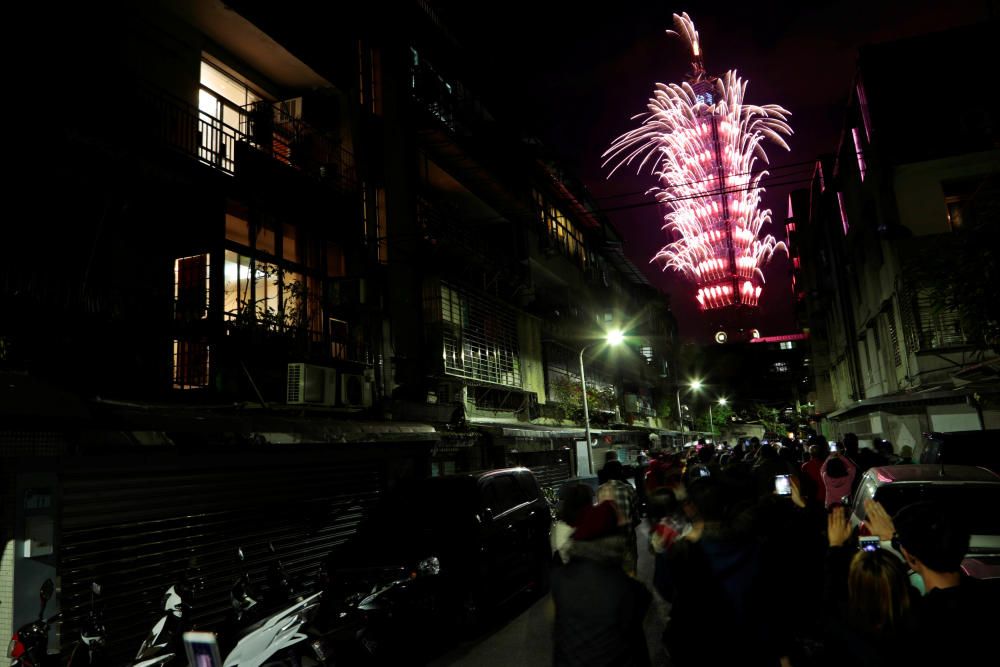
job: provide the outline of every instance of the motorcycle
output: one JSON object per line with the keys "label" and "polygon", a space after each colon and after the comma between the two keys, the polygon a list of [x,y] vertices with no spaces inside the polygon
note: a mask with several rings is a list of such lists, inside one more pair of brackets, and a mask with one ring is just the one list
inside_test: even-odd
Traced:
{"label": "motorcycle", "polygon": [[[253,586],[248,572],[244,569],[231,588],[230,598],[233,609],[229,636],[239,636],[223,662],[225,666],[253,667],[287,661],[297,665],[306,655],[314,664],[325,664],[329,653],[324,641],[313,633],[310,626],[320,607],[322,592],[306,596],[299,595],[295,584],[279,559],[275,558],[269,568],[267,578],[269,585],[265,595],[261,595]],[[245,561],[243,549],[237,549],[237,556],[242,565]],[[275,555],[274,546],[269,544],[270,554]],[[309,650],[302,653],[307,639]],[[274,610],[269,615],[265,609]],[[263,598],[268,604],[261,604]]]}
{"label": "motorcycle", "polygon": [[11,667],[45,667],[58,664],[58,656],[49,657],[47,649],[51,624],[61,616],[59,612],[45,620],[44,616],[45,609],[54,592],[54,585],[51,579],[46,579],[40,590],[40,596],[41,606],[37,620],[22,626],[14,633],[8,648],[8,654],[11,659]]}
{"label": "motorcycle", "polygon": [[104,651],[106,644],[106,632],[102,612],[97,606],[96,601],[102,591],[100,584],[95,581],[91,586],[90,608],[80,630],[80,639],[76,644],[70,656],[67,667],[98,667],[108,664],[107,658]]}
{"label": "motorcycle", "polygon": [[169,664],[177,660],[182,660],[185,653],[182,636],[184,632],[190,629],[187,625],[187,617],[191,608],[190,601],[192,594],[191,587],[185,577],[182,580],[170,586],[165,593],[161,603],[163,614],[143,641],[131,667],[156,667]]}

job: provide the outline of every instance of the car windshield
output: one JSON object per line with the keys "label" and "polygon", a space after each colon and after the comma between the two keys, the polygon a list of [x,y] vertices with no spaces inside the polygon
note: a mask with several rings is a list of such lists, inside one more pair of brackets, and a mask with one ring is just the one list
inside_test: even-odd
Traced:
{"label": "car windshield", "polygon": [[898,483],[880,487],[876,493],[876,498],[891,516],[907,505],[923,501],[935,501],[945,505],[968,522],[970,531],[973,535],[1000,535],[1000,514],[997,510],[1000,505],[1000,485],[959,485]]}

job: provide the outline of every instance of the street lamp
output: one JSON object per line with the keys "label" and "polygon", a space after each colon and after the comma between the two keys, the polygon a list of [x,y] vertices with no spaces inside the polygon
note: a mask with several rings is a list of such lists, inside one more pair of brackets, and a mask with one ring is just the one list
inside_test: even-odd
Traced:
{"label": "street lamp", "polygon": [[[683,424],[683,415],[680,397],[680,386],[678,386],[676,392],[677,409],[678,419],[678,430],[682,433],[684,429]],[[688,387],[692,390],[696,392],[702,387],[702,383],[700,379],[688,380]]]}
{"label": "street lamp", "polygon": [[588,473],[593,475],[592,445],[586,384],[584,366],[584,352],[592,346],[602,342],[611,346],[615,346],[621,343],[624,339],[623,331],[615,329],[607,332],[605,339],[602,341],[596,341],[585,346],[580,350],[579,357],[580,372],[582,389],[586,444],[588,467]]}

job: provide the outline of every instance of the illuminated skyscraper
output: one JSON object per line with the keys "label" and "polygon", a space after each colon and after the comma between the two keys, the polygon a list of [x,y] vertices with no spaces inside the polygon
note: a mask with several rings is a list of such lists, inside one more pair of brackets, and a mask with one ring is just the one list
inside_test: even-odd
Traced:
{"label": "illuminated skyscraper", "polygon": [[660,183],[651,190],[657,201],[666,207],[663,228],[672,240],[651,259],[682,274],[697,286],[695,297],[703,310],[757,306],[765,282],[762,268],[777,249],[786,250],[785,245],[770,235],[761,236],[762,227],[772,218],[770,210],[761,208],[761,179],[768,173],[758,165],[758,160],[768,163],[762,143],[768,139],[788,150],[782,135],[790,135],[789,112],[778,105],[755,105],[745,102],[747,83],[732,69],[720,78],[706,75],[697,31],[687,13],[673,16],[677,31],[666,31],[684,38],[692,52],[692,71],[685,83],[658,84],[639,126],[617,138],[603,156],[614,169],[638,161],[638,172],[648,169]]}

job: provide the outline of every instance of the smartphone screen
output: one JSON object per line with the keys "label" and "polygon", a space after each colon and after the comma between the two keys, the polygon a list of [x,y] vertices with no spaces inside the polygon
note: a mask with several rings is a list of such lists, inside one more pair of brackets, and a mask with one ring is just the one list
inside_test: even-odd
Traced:
{"label": "smartphone screen", "polygon": [[791,495],[791,485],[788,475],[776,475],[774,484],[775,486],[775,494],[784,496]]}
{"label": "smartphone screen", "polygon": [[834,452],[838,451],[837,445],[834,443],[830,443],[829,446],[829,450],[830,452]]}
{"label": "smartphone screen", "polygon": [[874,552],[880,548],[880,538],[877,536],[861,536],[859,539],[859,549],[870,552]]}
{"label": "smartphone screen", "polygon": [[185,632],[183,638],[189,662],[192,667],[223,667],[215,635],[208,632]]}

